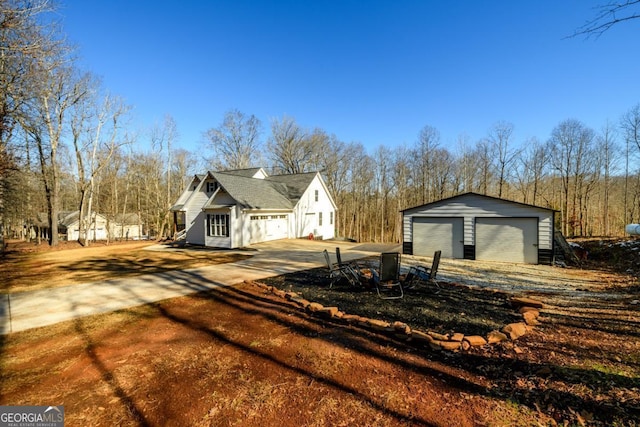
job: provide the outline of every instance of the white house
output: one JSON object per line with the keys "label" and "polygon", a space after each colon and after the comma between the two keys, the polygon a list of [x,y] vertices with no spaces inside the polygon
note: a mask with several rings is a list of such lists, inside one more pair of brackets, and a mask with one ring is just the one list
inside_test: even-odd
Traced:
{"label": "white house", "polygon": [[279,239],[307,237],[329,239],[334,237],[336,206],[320,174],[310,173],[268,176],[262,168],[209,172],[203,175],[196,175],[171,209],[178,232],[184,230],[186,243],[215,247],[232,248],[244,247],[260,242]]}
{"label": "white house", "polygon": [[[66,233],[66,240],[71,241],[79,240],[79,211],[77,210],[72,212],[64,212],[60,214],[59,229],[61,233]],[[90,240],[106,240],[108,229],[107,224],[108,222],[106,217],[96,212],[92,212],[90,223],[87,224],[87,238]]]}

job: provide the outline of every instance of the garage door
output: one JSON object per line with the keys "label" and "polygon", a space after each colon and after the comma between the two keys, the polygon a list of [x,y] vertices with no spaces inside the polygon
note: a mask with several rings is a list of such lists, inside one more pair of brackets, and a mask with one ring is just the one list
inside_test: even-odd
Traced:
{"label": "garage door", "polygon": [[499,261],[538,264],[538,218],[476,218],[476,260]]}
{"label": "garage door", "polygon": [[464,243],[463,218],[435,218],[413,217],[413,254],[419,256],[432,256],[435,251],[442,250],[442,257],[451,258],[463,258],[464,252]]}
{"label": "garage door", "polygon": [[287,226],[288,224],[287,215],[252,215],[250,218],[250,244],[273,240],[288,238]]}

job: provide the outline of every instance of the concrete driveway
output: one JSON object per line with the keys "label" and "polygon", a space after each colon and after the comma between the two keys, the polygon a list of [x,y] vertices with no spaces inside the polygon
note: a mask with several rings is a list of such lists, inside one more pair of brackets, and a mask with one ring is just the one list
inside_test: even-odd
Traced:
{"label": "concrete driveway", "polygon": [[[0,335],[48,325],[84,316],[112,311],[239,283],[327,265],[322,252],[326,248],[335,262],[335,248],[339,246],[344,261],[374,256],[386,251],[400,251],[400,245],[378,244],[366,244],[332,241],[280,240],[255,245],[242,253],[254,255],[242,261],[199,268],[126,278],[25,292],[0,295]],[[600,272],[592,272],[576,269],[563,269],[549,266],[442,259],[437,277],[444,281],[465,284],[476,287],[497,289],[509,293],[538,296],[550,299],[552,295],[563,299],[615,297],[603,293],[603,286],[615,280]],[[414,264],[431,265],[431,259],[402,255],[403,270]],[[187,250],[169,248],[163,245],[153,245],[146,250]]]}
{"label": "concrete driveway", "polygon": [[[351,260],[378,254],[382,250],[399,250],[399,246],[380,245],[368,246],[347,242],[295,240],[279,240],[255,245],[242,253],[254,255],[242,261],[199,268],[125,278],[46,289],[0,295],[0,334],[22,331],[84,316],[113,311],[224,286],[234,285],[247,280],[258,280],[263,278],[326,265],[322,251],[327,248],[335,261],[335,248],[340,247],[343,260]],[[186,250],[169,248],[163,245],[152,245],[146,250]]]}

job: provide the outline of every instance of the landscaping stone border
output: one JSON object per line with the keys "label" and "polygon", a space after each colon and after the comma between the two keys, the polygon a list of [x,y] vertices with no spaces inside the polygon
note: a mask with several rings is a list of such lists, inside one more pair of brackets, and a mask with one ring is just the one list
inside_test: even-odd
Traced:
{"label": "landscaping stone border", "polygon": [[328,320],[349,325],[356,325],[375,332],[384,333],[403,341],[415,343],[434,350],[467,351],[474,347],[480,347],[507,341],[514,341],[530,332],[533,327],[540,324],[540,309],[545,307],[540,301],[525,297],[510,297],[511,306],[522,316],[522,321],[508,324],[498,330],[490,331],[487,336],[467,335],[459,332],[447,334],[442,334],[432,331],[424,331],[413,329],[405,323],[400,321],[389,322],[345,313],[335,306],[324,306],[316,302],[311,302],[305,299],[295,292],[281,290],[273,286],[253,281],[245,281],[245,283],[254,285],[272,294],[291,302],[309,314]]}

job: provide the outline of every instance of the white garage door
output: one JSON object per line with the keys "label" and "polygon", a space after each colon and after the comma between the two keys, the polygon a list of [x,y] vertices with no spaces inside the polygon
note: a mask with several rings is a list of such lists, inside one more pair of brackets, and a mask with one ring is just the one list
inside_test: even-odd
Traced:
{"label": "white garage door", "polygon": [[273,240],[288,238],[287,226],[288,224],[287,215],[252,215],[250,218],[250,244]]}
{"label": "white garage door", "polygon": [[476,260],[499,261],[538,264],[538,218],[476,218]]}
{"label": "white garage door", "polygon": [[419,256],[432,256],[435,251],[442,250],[441,256],[447,258],[458,258],[462,259],[464,255],[464,241],[463,218],[439,218],[413,217],[413,254]]}

